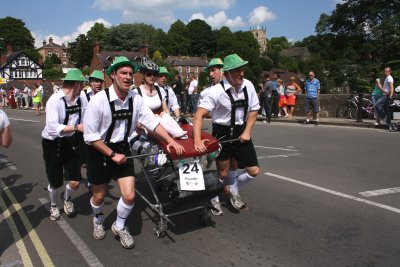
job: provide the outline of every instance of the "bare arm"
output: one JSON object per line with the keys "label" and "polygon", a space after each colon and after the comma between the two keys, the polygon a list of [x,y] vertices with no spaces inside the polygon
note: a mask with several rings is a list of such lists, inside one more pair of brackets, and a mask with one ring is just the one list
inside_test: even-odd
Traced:
{"label": "bare arm", "polygon": [[161,137],[168,143],[167,148],[168,152],[170,152],[170,149],[171,147],[175,149],[177,155],[181,155],[184,154],[185,151],[183,147],[174,140],[167,132],[161,124],[159,124],[154,130],[155,133]]}
{"label": "bare arm", "polygon": [[167,105],[166,102],[167,101],[162,101],[162,108],[163,112],[167,113],[168,114],[169,114],[169,110]]}
{"label": "bare arm", "polygon": [[12,141],[12,138],[10,126],[8,126],[4,128],[0,131],[0,146],[7,148],[11,145]]}
{"label": "bare arm", "polygon": [[257,118],[258,113],[258,109],[257,111],[251,111],[249,114],[247,121],[246,126],[242,134],[241,134],[239,138],[241,143],[247,142],[251,139],[251,135],[252,129],[254,125]]}
{"label": "bare arm", "polygon": [[198,108],[193,118],[193,126],[194,142],[194,146],[197,152],[202,152],[206,151],[206,147],[204,143],[209,140],[201,140],[201,131],[203,123],[203,118],[207,116],[209,113],[209,111],[205,109],[200,107],[201,108]]}
{"label": "bare arm", "polygon": [[[103,141],[104,140],[96,140],[98,141],[91,142],[91,145],[97,150],[101,153],[105,155],[106,157],[110,157],[113,151],[113,150],[106,145]],[[126,156],[123,154],[115,153],[115,156],[110,159],[112,160],[118,165],[124,164],[126,161]]]}

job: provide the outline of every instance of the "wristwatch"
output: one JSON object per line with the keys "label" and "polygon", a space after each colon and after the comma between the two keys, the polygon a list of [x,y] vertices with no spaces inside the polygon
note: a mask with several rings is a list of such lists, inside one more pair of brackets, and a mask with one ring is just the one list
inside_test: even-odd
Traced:
{"label": "wristwatch", "polygon": [[74,125],[74,131],[77,132],[78,130],[78,126],[76,125]]}
{"label": "wristwatch", "polygon": [[110,158],[112,158],[117,154],[113,151],[112,151],[109,157]]}

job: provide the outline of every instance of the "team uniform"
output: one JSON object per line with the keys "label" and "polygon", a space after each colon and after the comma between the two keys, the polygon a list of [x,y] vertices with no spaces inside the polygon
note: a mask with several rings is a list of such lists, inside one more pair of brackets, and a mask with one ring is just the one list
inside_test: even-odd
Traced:
{"label": "team uniform", "polygon": [[143,103],[143,98],[133,91],[129,91],[127,96],[124,101],[120,100],[115,92],[113,85],[109,88],[105,89],[93,96],[86,110],[84,120],[84,141],[88,144],[89,154],[87,165],[87,172],[88,180],[91,184],[98,185],[109,183],[111,179],[115,179],[128,176],[134,176],[133,159],[128,159],[126,163],[122,165],[117,165],[110,159],[92,147],[90,143],[96,141],[101,140],[115,152],[131,156],[129,141],[136,136],[136,127],[138,123],[153,131],[159,124],[150,108]]}
{"label": "team uniform", "polygon": [[158,85],[162,92],[163,90],[165,97],[166,104],[170,112],[171,111],[181,108],[180,107],[178,103],[178,100],[173,90],[170,86],[167,85],[164,87]]}
{"label": "team uniform", "polygon": [[[251,111],[258,111],[260,107],[258,98],[253,84],[249,81],[245,79],[237,94],[235,90],[225,78],[224,80],[210,88],[205,96],[200,99],[199,107],[203,108],[210,112],[212,118],[213,128],[213,135],[222,141],[239,138],[245,128],[247,116]],[[239,165],[247,167],[258,166],[258,162],[254,146],[251,140],[249,142],[243,143],[238,142],[226,143],[222,146],[222,149],[217,159],[220,160],[229,160],[232,156],[238,161]]]}

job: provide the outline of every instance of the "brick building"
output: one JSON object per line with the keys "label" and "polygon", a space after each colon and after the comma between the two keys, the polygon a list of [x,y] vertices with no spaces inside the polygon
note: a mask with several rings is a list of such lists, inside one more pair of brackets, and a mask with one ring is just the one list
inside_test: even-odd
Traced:
{"label": "brick building", "polygon": [[204,71],[208,64],[208,60],[200,57],[184,57],[172,56],[168,56],[166,60],[166,63],[170,65],[174,70],[178,72],[183,79],[189,78],[188,77],[190,72],[194,73],[197,80],[200,73]]}
{"label": "brick building", "polygon": [[49,43],[46,42],[46,40],[43,40],[43,46],[37,49],[38,53],[42,56],[43,60],[43,61],[50,56],[54,54],[55,55],[61,60],[61,66],[64,67],[72,67],[69,60],[68,55],[68,49],[65,45],[65,44],[60,45],[53,42],[53,38],[51,36],[49,39]]}

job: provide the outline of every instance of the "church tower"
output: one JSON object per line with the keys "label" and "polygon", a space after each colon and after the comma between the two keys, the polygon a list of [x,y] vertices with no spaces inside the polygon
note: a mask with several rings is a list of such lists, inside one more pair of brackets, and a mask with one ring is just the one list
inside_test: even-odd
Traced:
{"label": "church tower", "polygon": [[265,27],[261,27],[261,30],[258,24],[257,29],[251,29],[250,27],[250,33],[251,31],[254,37],[258,42],[260,47],[260,51],[261,53],[266,51],[267,50],[266,29]]}

